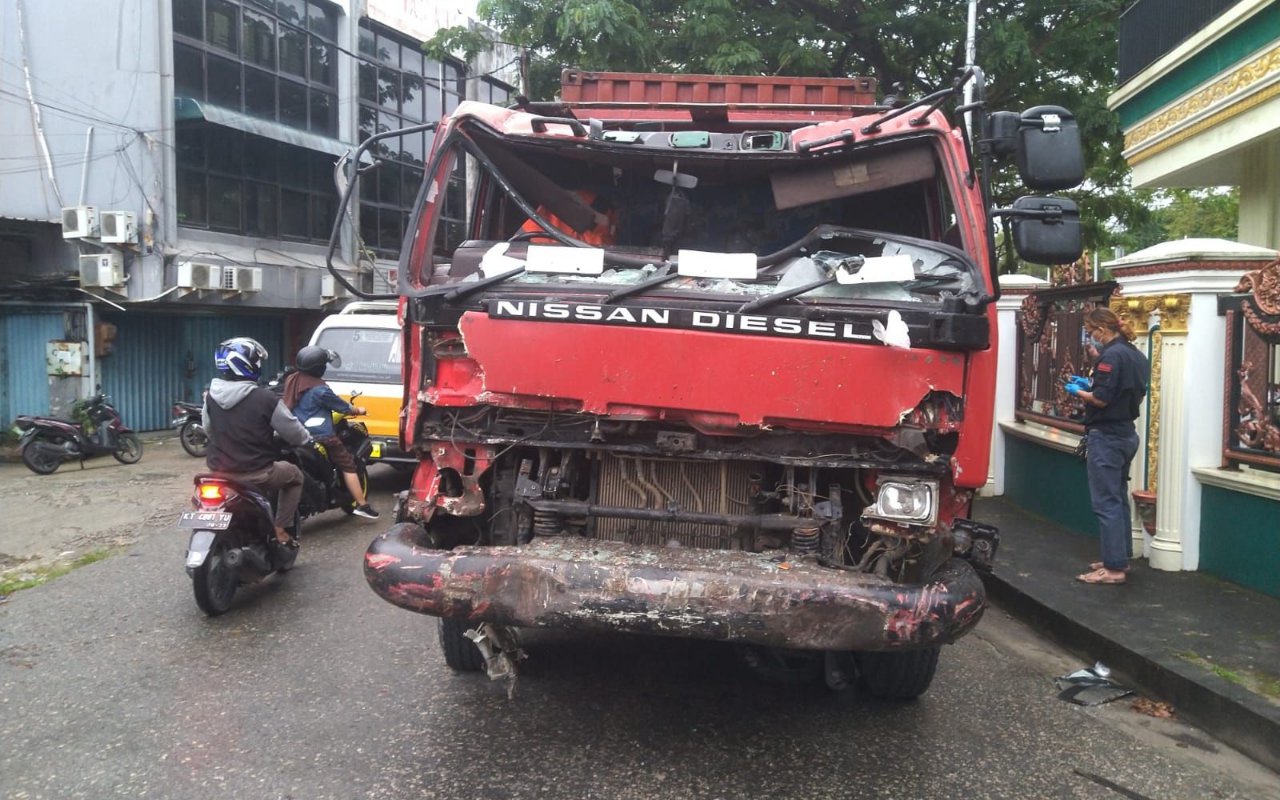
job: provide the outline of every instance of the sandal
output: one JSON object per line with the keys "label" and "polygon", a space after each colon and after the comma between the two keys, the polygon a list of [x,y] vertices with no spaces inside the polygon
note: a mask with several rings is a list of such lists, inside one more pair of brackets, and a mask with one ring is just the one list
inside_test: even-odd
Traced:
{"label": "sandal", "polygon": [[1077,581],[1088,584],[1120,585],[1126,583],[1126,577],[1122,572],[1117,576],[1105,568],[1102,568],[1076,576]]}
{"label": "sandal", "polygon": [[[1089,564],[1089,569],[1095,571],[1101,569],[1105,569],[1105,564],[1101,561],[1096,561]],[[1131,569],[1131,565],[1127,563],[1122,569],[1118,570],[1127,574]]]}

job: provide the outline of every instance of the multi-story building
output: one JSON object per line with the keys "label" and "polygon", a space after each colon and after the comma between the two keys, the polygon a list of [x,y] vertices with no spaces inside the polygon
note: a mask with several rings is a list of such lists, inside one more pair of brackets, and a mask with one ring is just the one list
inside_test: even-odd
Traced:
{"label": "multi-story building", "polygon": [[[101,386],[118,401],[127,422],[141,429],[164,427],[172,400],[197,398],[212,375],[212,347],[229,335],[254,335],[271,351],[269,369],[281,369],[322,314],[343,304],[345,294],[323,267],[338,204],[334,167],[339,157],[371,133],[438,120],[467,98],[503,103],[515,94],[515,52],[488,52],[471,64],[425,57],[420,44],[441,26],[468,22],[468,5],[392,0],[15,0],[0,7],[0,344],[0,425],[16,414],[46,411],[54,399]],[[385,141],[353,204],[336,259],[350,282],[365,289],[384,290],[393,282],[403,229],[420,186],[428,138],[421,133]],[[48,367],[45,352],[49,341],[80,342],[81,362]],[[465,193],[465,174],[453,191]]]}

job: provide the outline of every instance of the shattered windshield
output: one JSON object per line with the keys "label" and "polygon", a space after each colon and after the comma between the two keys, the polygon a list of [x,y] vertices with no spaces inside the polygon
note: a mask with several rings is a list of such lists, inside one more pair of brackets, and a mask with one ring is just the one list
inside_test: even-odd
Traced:
{"label": "shattered windshield", "polygon": [[[750,278],[696,277],[677,274],[654,292],[735,295],[753,298],[829,281],[801,294],[798,299],[859,299],[904,302],[917,302],[977,293],[971,266],[961,252],[876,237],[843,237],[825,242],[822,248],[788,258]],[[660,275],[658,264],[648,264],[636,267],[611,266],[594,275],[526,271],[508,279],[510,285],[543,284],[616,287],[636,285]],[[505,243],[491,243],[482,259],[482,271],[467,277],[464,282],[508,271],[527,263],[521,248]],[[910,274],[875,273],[865,267],[850,269],[846,266],[855,255],[872,263],[894,256],[909,258]],[[855,278],[864,273],[862,281],[841,284],[837,273],[844,268]]]}
{"label": "shattered windshield", "polygon": [[[976,295],[984,290],[978,269],[960,247],[953,194],[933,143],[925,139],[863,147],[819,158],[792,153],[710,152],[706,150],[733,150],[733,134],[706,134],[706,140],[669,134],[623,141],[536,142],[491,134],[469,136],[452,169],[471,176],[467,219],[434,226],[432,267],[421,282],[459,284],[457,296],[474,294],[461,285],[482,282],[480,286],[641,287],[634,293],[738,295],[749,301],[785,292],[775,302],[856,301],[937,302],[949,296]],[[705,144],[705,150],[684,153],[673,144],[678,141]],[[456,203],[445,217],[460,214]]]}

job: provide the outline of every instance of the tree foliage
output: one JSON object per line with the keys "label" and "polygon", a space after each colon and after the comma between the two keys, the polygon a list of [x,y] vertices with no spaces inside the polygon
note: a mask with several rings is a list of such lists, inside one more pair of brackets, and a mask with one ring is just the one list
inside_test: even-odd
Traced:
{"label": "tree foliage", "polygon": [[[885,93],[898,83],[906,96],[919,96],[949,83],[964,65],[967,3],[957,0],[560,0],[480,0],[479,12],[503,42],[528,49],[535,56],[530,68],[531,97],[549,98],[556,90],[562,66],[596,70],[876,77]],[[985,70],[988,108],[1018,110],[1042,104],[1061,105],[1075,112],[1086,148],[1087,188],[1071,193],[1081,204],[1088,248],[1108,244],[1116,231],[1150,225],[1150,210],[1139,194],[1129,191],[1118,119],[1106,109],[1106,98],[1114,88],[1119,13],[1131,0],[981,0],[977,36],[978,64]],[[444,29],[427,47],[437,50],[473,48],[479,43],[474,29]],[[999,183],[1000,202],[1012,200],[1013,182]]]}

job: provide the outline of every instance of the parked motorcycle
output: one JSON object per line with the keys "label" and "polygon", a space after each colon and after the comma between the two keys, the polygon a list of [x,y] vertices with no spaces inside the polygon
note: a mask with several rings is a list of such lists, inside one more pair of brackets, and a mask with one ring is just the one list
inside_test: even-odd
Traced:
{"label": "parked motorcycle", "polygon": [[[294,565],[299,548],[280,545],[275,538],[273,504],[254,488],[214,474],[196,475],[192,511],[182,512],[178,524],[180,528],[192,530],[186,554],[185,569],[192,580],[196,604],[206,615],[216,616],[228,611],[238,587],[254,583],[276,572],[285,572]],[[302,516],[298,514],[292,527],[296,536]]]}
{"label": "parked motorcycle", "polygon": [[20,416],[14,422],[15,429],[20,432],[20,452],[23,463],[36,474],[46,475],[55,472],[64,461],[79,460],[83,470],[83,461],[110,453],[120,463],[133,464],[141,459],[144,447],[138,436],[124,424],[120,414],[99,388],[99,392],[82,404],[80,421],[50,416]]}
{"label": "parked motorcycle", "polygon": [[202,407],[198,404],[182,401],[176,401],[172,407],[173,419],[170,426],[179,429],[179,439],[184,450],[193,457],[204,458],[208,442],[208,438],[202,424]]}
{"label": "parked motorcycle", "polygon": [[[304,474],[304,488],[300,507],[303,518],[339,507],[346,514],[353,513],[356,505],[346,486],[341,473],[330,461],[324,445],[318,441],[308,445],[297,447],[284,454],[284,458],[298,465]],[[334,412],[333,417],[335,433],[354,458],[361,490],[367,495],[368,479],[367,469],[372,451],[372,445],[365,423],[351,421],[347,416]],[[316,427],[313,421],[303,420],[304,426],[311,422],[310,428]],[[359,395],[358,391],[351,396],[352,404]]]}

